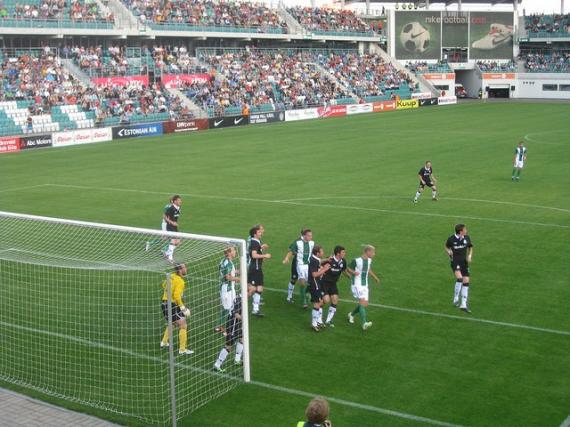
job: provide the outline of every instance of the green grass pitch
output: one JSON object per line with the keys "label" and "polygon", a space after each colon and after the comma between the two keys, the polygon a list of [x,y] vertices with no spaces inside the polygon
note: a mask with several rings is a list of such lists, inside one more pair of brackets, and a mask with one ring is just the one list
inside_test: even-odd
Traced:
{"label": "green grass pitch", "polygon": [[[570,156],[569,104],[475,104],[293,123],[267,125],[29,152],[0,156],[0,210],[152,228],[158,228],[162,208],[170,194],[182,193],[184,200],[181,229],[188,232],[243,237],[253,223],[263,222],[274,259],[266,263],[265,319],[251,318],[252,377],[256,383],[239,387],[180,421],[181,426],[293,426],[301,418],[310,394],[333,397],[331,418],[335,426],[416,426],[436,422],[467,426],[558,426],[570,415],[570,256],[570,181],[568,171]],[[290,269],[280,261],[301,227],[312,227],[315,240],[329,252],[336,243],[346,245],[349,258],[358,255],[364,243],[377,245],[375,265],[383,283],[372,286],[369,318],[375,325],[366,333],[345,321],[352,306],[348,283],[343,279],[335,329],[316,334],[309,329],[310,313],[284,302]],[[475,246],[472,266],[471,315],[465,315],[452,306],[453,278],[442,246],[458,221],[466,223]],[[417,206],[410,203],[417,186],[417,170],[430,158],[440,186],[440,200],[433,204],[427,191]],[[515,144],[525,137],[529,156],[520,183],[510,181]],[[33,393],[52,402],[131,425],[137,422]],[[46,367],[53,361],[45,354]]]}

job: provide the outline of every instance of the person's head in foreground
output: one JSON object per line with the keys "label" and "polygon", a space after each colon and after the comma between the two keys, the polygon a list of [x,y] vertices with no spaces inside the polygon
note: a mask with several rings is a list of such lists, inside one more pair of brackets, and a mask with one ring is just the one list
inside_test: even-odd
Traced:
{"label": "person's head in foreground", "polygon": [[297,427],[331,427],[332,423],[327,419],[329,415],[330,411],[329,404],[324,398],[316,397],[310,401],[305,411],[306,422],[299,422]]}

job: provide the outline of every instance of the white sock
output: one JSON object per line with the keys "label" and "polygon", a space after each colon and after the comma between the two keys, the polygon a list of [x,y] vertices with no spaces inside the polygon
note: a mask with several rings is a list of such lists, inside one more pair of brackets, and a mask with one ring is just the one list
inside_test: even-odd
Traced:
{"label": "white sock", "polygon": [[437,194],[436,190],[435,192],[434,190],[432,193],[432,198],[436,198]]}
{"label": "white sock", "polygon": [[215,367],[219,369],[227,357],[229,353],[227,349],[224,347],[223,347],[219,354],[218,358],[215,363]]}
{"label": "white sock", "polygon": [[421,194],[420,192],[416,192],[416,194],[414,198],[414,200],[418,200],[420,198]]}
{"label": "white sock", "polygon": [[318,326],[319,314],[319,310],[314,308],[313,307],[312,314],[312,325],[313,327],[317,327]]}
{"label": "white sock", "polygon": [[461,291],[462,286],[462,282],[458,281],[457,280],[455,284],[454,301],[458,301]]}
{"label": "white sock", "polygon": [[323,311],[322,307],[320,308],[319,309],[319,319],[318,321],[319,323],[323,323]]}
{"label": "white sock", "polygon": [[238,342],[236,348],[235,362],[240,362],[241,360],[241,358],[244,347],[242,343]]}
{"label": "white sock", "polygon": [[467,303],[469,290],[469,286],[463,286],[462,289],[461,295],[462,299],[461,304],[461,308],[465,308],[467,307]]}
{"label": "white sock", "polygon": [[294,284],[290,283],[288,285],[288,295],[287,299],[290,300],[293,298],[293,293],[295,288]]}
{"label": "white sock", "polygon": [[330,306],[328,311],[327,318],[326,322],[329,323],[331,322],[334,316],[336,311],[336,307],[332,306]]}
{"label": "white sock", "polygon": [[253,312],[256,313],[259,311],[259,304],[261,299],[261,295],[257,292],[253,294]]}

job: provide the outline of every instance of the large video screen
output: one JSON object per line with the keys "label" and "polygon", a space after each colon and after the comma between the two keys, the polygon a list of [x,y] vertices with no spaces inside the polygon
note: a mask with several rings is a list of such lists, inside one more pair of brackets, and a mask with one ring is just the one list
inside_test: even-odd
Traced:
{"label": "large video screen", "polygon": [[395,13],[395,55],[398,60],[416,60],[440,59],[441,53],[441,12],[414,11],[399,11]]}
{"label": "large video screen", "polygon": [[513,13],[507,12],[470,12],[470,51],[469,55],[471,59],[512,59],[513,55]]}
{"label": "large video screen", "polygon": [[468,35],[469,31],[468,27],[469,23],[469,14],[466,12],[442,12],[442,46],[445,48],[468,48]]}

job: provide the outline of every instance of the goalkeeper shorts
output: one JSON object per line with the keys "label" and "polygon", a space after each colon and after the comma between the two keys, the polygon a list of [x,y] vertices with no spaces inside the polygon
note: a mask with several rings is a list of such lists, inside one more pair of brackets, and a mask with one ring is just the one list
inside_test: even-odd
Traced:
{"label": "goalkeeper shorts", "polygon": [[[176,321],[185,319],[185,317],[180,308],[177,304],[173,303],[172,304],[172,321],[174,322]],[[168,302],[166,301],[162,301],[162,310],[165,320],[168,321]]]}

